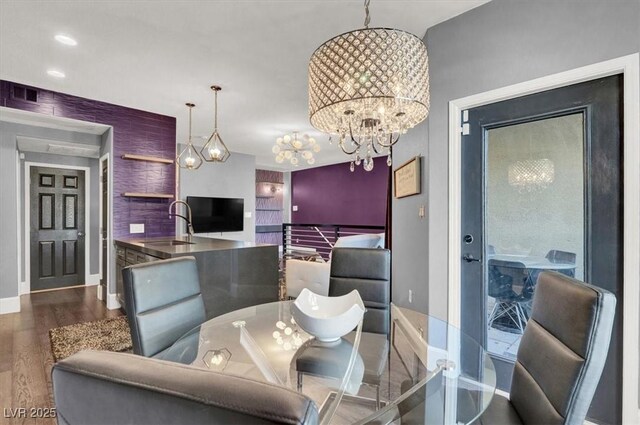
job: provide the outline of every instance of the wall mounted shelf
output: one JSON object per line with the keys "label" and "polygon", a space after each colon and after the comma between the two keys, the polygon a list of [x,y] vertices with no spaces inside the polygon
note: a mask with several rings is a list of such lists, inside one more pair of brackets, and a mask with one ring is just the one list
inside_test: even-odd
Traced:
{"label": "wall mounted shelf", "polygon": [[130,197],[149,198],[170,199],[171,199],[175,198],[173,194],[151,193],[128,192],[127,192],[123,193],[122,194],[123,197]]}
{"label": "wall mounted shelf", "polygon": [[256,225],[256,233],[282,233],[282,225],[280,224],[275,224],[271,225]]}
{"label": "wall mounted shelf", "polygon": [[175,160],[158,157],[141,155],[131,154],[123,154],[120,158],[127,160],[135,160],[140,161],[153,162],[167,164],[173,164]]}

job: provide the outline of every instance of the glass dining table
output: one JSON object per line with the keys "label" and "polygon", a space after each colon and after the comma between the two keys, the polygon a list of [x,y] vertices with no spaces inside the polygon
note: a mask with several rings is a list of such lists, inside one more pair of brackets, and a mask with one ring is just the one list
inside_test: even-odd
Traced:
{"label": "glass dining table", "polygon": [[[245,308],[216,317],[189,331],[171,346],[163,355],[165,359],[226,374],[237,375],[300,391],[313,400],[319,408],[320,424],[386,424],[390,423],[467,424],[477,419],[488,406],[495,392],[496,376],[491,358],[478,343],[444,321],[391,304],[391,331],[388,337],[362,332],[362,321],[354,331],[333,343],[321,343],[298,327],[291,315],[291,301],[279,301]],[[322,357],[317,361],[329,363],[328,373],[303,374],[297,369],[300,357],[319,347]],[[376,363],[379,379],[371,386],[369,365],[373,351],[385,357]],[[386,350],[372,350],[371,341],[381,341]]]}

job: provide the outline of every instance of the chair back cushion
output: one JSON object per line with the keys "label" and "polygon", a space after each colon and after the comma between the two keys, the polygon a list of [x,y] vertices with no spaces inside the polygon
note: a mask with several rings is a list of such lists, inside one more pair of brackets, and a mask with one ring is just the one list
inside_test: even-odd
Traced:
{"label": "chair back cushion", "polygon": [[126,267],[123,272],[125,307],[131,331],[134,353],[150,357],[154,356],[170,346],[181,336],[194,327],[204,323],[206,316],[200,288],[195,257],[181,257],[176,259],[163,260]]}
{"label": "chair back cushion", "polygon": [[538,278],[533,301],[532,312],[520,344],[511,384],[510,399],[524,423],[565,424],[582,424],[587,413],[606,360],[614,320],[616,299],[611,293],[556,272],[542,272]]}
{"label": "chair back cushion", "polygon": [[208,370],[129,354],[97,351],[85,351],[76,354],[54,365],[52,370],[53,390],[59,425],[99,424],[262,424],[317,424],[318,413],[314,403],[303,395],[285,388],[236,376],[226,375]]}
{"label": "chair back cushion", "polygon": [[297,297],[304,287],[319,295],[328,296],[329,284],[330,264],[325,262],[307,261],[295,259],[287,259],[285,277],[287,292],[287,296],[293,297]]}
{"label": "chair back cushion", "polygon": [[390,276],[390,251],[386,249],[370,248],[334,248],[332,252],[329,292],[329,296],[339,296],[344,295],[356,289],[359,293],[367,310],[364,315],[363,324],[363,332],[381,333],[388,334],[389,330]]}

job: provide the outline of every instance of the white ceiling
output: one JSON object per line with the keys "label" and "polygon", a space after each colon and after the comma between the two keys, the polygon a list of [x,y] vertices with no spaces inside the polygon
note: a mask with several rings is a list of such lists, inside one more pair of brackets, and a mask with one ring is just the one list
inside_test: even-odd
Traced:
{"label": "white ceiling", "polygon": [[[312,135],[319,140],[323,150],[317,155],[316,166],[348,160],[337,147],[328,145],[327,136],[315,132],[309,124],[307,110],[307,66],[309,57],[318,46],[333,36],[362,26],[363,8],[361,0],[199,1],[54,1],[0,0],[0,78],[89,98],[177,117],[178,142],[186,141],[188,126],[186,102],[194,102],[193,135],[204,136],[212,131],[213,95],[209,88],[213,83],[223,87],[219,95],[219,131],[231,151],[256,155],[258,166],[277,167],[270,150],[277,136],[295,130]],[[373,0],[371,6],[372,25],[403,29],[423,37],[427,28],[486,2],[486,0],[412,1]],[[62,46],[52,38],[59,33],[70,35],[78,41],[78,47]],[[65,72],[67,78],[59,80],[46,74],[51,67]]]}

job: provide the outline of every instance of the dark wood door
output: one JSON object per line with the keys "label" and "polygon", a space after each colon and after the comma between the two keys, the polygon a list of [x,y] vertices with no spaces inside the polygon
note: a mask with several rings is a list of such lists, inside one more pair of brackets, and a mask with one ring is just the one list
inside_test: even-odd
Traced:
{"label": "dark wood door", "polygon": [[31,291],[43,290],[85,284],[85,180],[84,171],[43,167],[31,167],[30,178],[30,253]]}
{"label": "dark wood door", "polygon": [[[462,138],[462,254],[461,262],[462,288],[462,328],[465,333],[484,343],[493,358],[498,378],[498,386],[508,391],[517,347],[522,330],[518,325],[528,319],[528,300],[535,295],[535,278],[544,269],[556,270],[611,291],[617,297],[616,316],[608,357],[588,417],[598,423],[616,424],[621,422],[622,378],[623,241],[622,75],[616,75],[475,108],[468,111],[469,133]],[[557,261],[551,253],[562,250],[566,259]],[[510,344],[512,351],[496,349],[503,344]]]}

